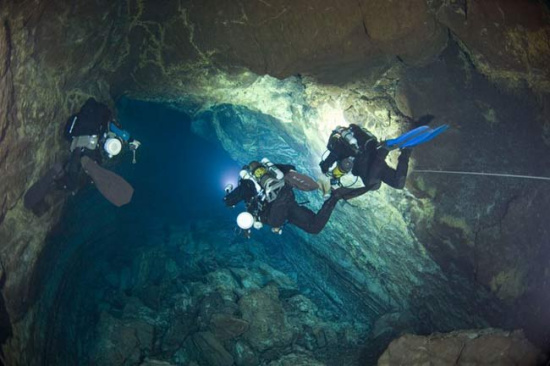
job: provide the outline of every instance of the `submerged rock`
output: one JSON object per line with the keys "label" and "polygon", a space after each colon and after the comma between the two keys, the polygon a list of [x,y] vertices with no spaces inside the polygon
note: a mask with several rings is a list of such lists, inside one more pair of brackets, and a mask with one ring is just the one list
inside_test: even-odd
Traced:
{"label": "submerged rock", "polygon": [[429,364],[448,365],[499,365],[503,366],[512,365],[530,366],[542,364],[544,357],[540,351],[527,340],[521,331],[510,332],[494,329],[476,330],[458,331],[445,334],[436,334],[428,336],[405,335],[393,341],[378,362],[378,366],[405,365],[425,365]]}
{"label": "submerged rock", "polygon": [[235,338],[247,331],[249,326],[249,323],[241,319],[225,314],[214,314],[211,319],[210,323],[210,327],[214,335],[219,339],[223,341]]}
{"label": "submerged rock", "polygon": [[318,361],[310,355],[292,353],[284,356],[277,360],[270,362],[267,366],[325,366],[325,364]]}
{"label": "submerged rock", "polygon": [[192,343],[195,348],[195,356],[206,364],[213,366],[231,366],[234,362],[234,360],[230,353],[226,350],[217,338],[210,332],[200,332],[192,335]]}
{"label": "submerged rock", "polygon": [[262,352],[268,349],[277,347],[279,348],[287,346],[291,343],[293,336],[293,331],[288,322],[283,308],[278,298],[279,292],[275,286],[269,285],[262,289],[254,291],[239,300],[239,305],[244,319],[250,323],[250,328],[244,335],[244,337],[256,351]]}
{"label": "submerged rock", "polygon": [[102,313],[98,329],[100,341],[92,354],[93,363],[100,364],[123,364],[129,362],[136,363],[150,352],[153,346],[154,327],[143,320],[139,319],[133,319],[122,320],[115,318],[107,313]]}

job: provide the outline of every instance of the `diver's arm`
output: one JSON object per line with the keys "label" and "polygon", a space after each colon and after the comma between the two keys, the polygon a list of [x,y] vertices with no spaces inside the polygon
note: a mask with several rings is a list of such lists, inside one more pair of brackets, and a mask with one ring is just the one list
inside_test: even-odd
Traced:
{"label": "diver's arm", "polygon": [[226,206],[232,207],[239,203],[239,202],[247,200],[253,197],[256,193],[255,187],[253,182],[248,179],[241,179],[240,184],[232,191],[225,196],[223,200]]}
{"label": "diver's arm", "polygon": [[339,155],[331,151],[325,160],[321,161],[319,165],[323,174],[327,173],[329,168],[337,161],[340,159]]}

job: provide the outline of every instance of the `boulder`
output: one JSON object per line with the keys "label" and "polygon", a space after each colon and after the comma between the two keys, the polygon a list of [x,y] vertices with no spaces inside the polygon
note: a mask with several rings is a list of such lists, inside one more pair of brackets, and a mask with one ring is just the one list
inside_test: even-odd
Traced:
{"label": "boulder", "polygon": [[460,331],[444,334],[436,334],[428,336],[419,336],[407,334],[393,341],[378,361],[378,366],[401,365],[424,365],[428,364],[449,365],[520,365],[528,366],[541,364],[543,357],[540,351],[527,340],[521,331],[510,332],[494,329],[472,330]]}
{"label": "boulder", "polygon": [[100,340],[93,353],[92,358],[96,364],[122,364],[126,362],[138,363],[145,354],[153,348],[153,339],[154,327],[142,320],[118,319],[104,312],[100,316],[98,331],[98,336]]}
{"label": "boulder", "polygon": [[210,324],[210,328],[213,334],[219,339],[223,341],[235,338],[247,331],[249,326],[249,323],[241,319],[225,314],[215,314],[211,317]]}
{"label": "boulder", "polygon": [[237,341],[234,345],[233,350],[233,355],[237,366],[255,366],[259,364],[259,360],[258,356],[250,346],[245,342],[241,341]]}
{"label": "boulder", "polygon": [[195,356],[199,359],[203,360],[205,364],[212,366],[233,366],[234,360],[230,353],[226,350],[217,338],[210,332],[197,332],[192,337],[192,342],[196,351]]}
{"label": "boulder", "polygon": [[248,330],[243,336],[255,350],[262,352],[268,349],[276,347],[284,347],[290,344],[293,337],[293,333],[292,329],[289,325],[282,305],[278,298],[278,290],[274,285],[269,285],[260,290],[254,291],[240,299],[239,304],[242,313],[243,319],[249,322],[250,326]]}

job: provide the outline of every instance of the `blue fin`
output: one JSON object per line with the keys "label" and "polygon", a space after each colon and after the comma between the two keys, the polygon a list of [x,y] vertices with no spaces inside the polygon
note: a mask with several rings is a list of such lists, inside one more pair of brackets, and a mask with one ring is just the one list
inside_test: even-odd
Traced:
{"label": "blue fin", "polygon": [[423,132],[430,129],[427,125],[425,125],[416,128],[410,131],[405,133],[398,137],[393,139],[387,140],[385,144],[389,147],[391,148],[395,146],[395,145],[399,145],[403,143],[409,139],[414,137]]}
{"label": "blue fin", "polygon": [[450,127],[447,125],[443,125],[426,133],[422,134],[406,142],[399,147],[402,148],[407,148],[416,146],[424,143],[429,141],[433,139],[448,129]]}

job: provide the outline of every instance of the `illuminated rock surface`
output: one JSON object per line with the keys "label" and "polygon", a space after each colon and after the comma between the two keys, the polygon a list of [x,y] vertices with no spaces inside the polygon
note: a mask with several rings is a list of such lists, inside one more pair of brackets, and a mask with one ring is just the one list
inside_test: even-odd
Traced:
{"label": "illuminated rock surface", "polygon": [[[414,149],[413,167],[550,176],[548,5],[536,1],[518,5],[503,1],[427,1],[391,2],[379,0],[343,1],[258,1],[254,2],[176,1],[162,4],[152,1],[59,1],[5,2],[0,2],[0,274],[3,298],[0,316],[3,351],[7,364],[78,364],[79,359],[132,364],[267,364],[373,363],[390,341],[404,332],[425,334],[491,326],[508,329],[524,328],[527,337],[541,348],[549,344],[549,245],[550,189],[545,181],[412,173],[406,191],[381,190],[339,206],[325,231],[314,237],[287,227],[282,237],[274,237],[265,229],[250,241],[227,245],[233,238],[230,213],[215,224],[206,221],[192,225],[153,223],[128,210],[114,211],[88,191],[64,204],[62,193],[50,197],[51,211],[39,219],[23,209],[21,198],[26,189],[67,152],[60,133],[65,121],[90,96],[113,103],[122,95],[168,105],[184,114],[195,132],[225,150],[240,164],[265,155],[278,162],[293,162],[301,171],[317,177],[317,166],[331,129],[340,123],[360,123],[384,140],[412,127],[417,118],[432,113],[435,124],[449,123],[451,130],[428,146]],[[299,196],[316,209],[323,203],[320,195]],[[44,238],[60,217],[64,217],[49,241]],[[278,330],[273,334],[261,324],[266,318]],[[140,175],[120,166],[139,185]],[[218,222],[228,222],[222,231]]]}
{"label": "illuminated rock surface", "polygon": [[527,341],[521,332],[506,332],[489,329],[480,331],[476,330],[454,332],[446,334],[437,334],[425,337],[412,335],[405,335],[394,341],[390,345],[378,361],[378,366],[401,365],[419,365],[430,364],[453,365],[488,365],[492,364],[499,365],[535,365],[544,362],[540,357],[540,352]]}

